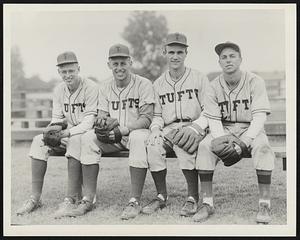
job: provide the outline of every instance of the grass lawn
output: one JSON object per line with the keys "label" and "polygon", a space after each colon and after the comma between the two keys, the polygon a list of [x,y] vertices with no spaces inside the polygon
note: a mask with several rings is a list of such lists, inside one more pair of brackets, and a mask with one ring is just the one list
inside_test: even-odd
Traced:
{"label": "grass lawn", "polygon": [[[55,220],[52,215],[59,203],[63,200],[67,182],[67,159],[55,157],[49,159],[42,198],[44,207],[26,216],[16,216],[15,212],[30,195],[31,187],[31,171],[30,161],[28,156],[29,144],[25,144],[12,147],[12,161],[11,166],[12,170],[11,189],[11,224],[53,225],[72,224],[88,225],[99,224],[160,224],[196,224],[189,218],[180,217],[179,212],[186,197],[186,186],[184,177],[176,159],[168,159],[168,170],[167,179],[169,198],[169,203],[168,207],[150,216],[141,215],[132,220],[124,221],[120,220],[120,216],[128,200],[130,191],[130,180],[127,159],[109,158],[103,159],[100,165],[100,171],[98,179],[97,200],[98,198],[96,209],[83,217],[73,218],[66,218]],[[214,203],[217,211],[209,220],[200,224],[237,224],[250,225],[254,224],[258,205],[258,199],[257,178],[250,159],[244,159],[240,162],[229,168],[224,167],[222,163],[218,164],[214,177]],[[272,211],[272,224],[277,225],[287,224],[286,189],[286,172],[282,170],[282,159],[276,159],[272,179]],[[155,188],[150,173],[148,172],[142,197],[142,204],[145,204],[155,196]]]}

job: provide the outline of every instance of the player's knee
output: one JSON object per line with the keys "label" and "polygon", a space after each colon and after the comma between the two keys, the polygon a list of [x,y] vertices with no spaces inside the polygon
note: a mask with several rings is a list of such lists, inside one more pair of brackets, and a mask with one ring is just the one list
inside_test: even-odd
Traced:
{"label": "player's knee", "polygon": [[32,145],[36,145],[41,146],[43,143],[43,136],[44,135],[40,134],[38,135],[33,138]]}
{"label": "player's knee", "polygon": [[132,141],[137,142],[144,143],[147,139],[149,134],[148,131],[140,130],[136,130],[132,131],[129,135],[129,141],[134,142]]}
{"label": "player's knee", "polygon": [[81,139],[82,143],[88,143],[86,142],[94,141],[96,137],[94,130],[91,130],[87,132],[83,134],[82,133]]}
{"label": "player's knee", "polygon": [[267,154],[271,152],[272,152],[272,150],[270,146],[266,144],[262,144],[264,145],[259,146],[258,151],[260,154]]}

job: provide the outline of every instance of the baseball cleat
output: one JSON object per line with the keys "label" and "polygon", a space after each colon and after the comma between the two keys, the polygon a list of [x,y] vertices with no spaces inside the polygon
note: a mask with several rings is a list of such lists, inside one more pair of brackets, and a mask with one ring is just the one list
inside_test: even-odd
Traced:
{"label": "baseball cleat", "polygon": [[72,211],[73,210],[78,206],[72,198],[65,198],[63,202],[59,204],[58,209],[54,214],[54,218],[57,219],[58,219],[62,217],[71,217],[70,215]]}
{"label": "baseball cleat", "polygon": [[72,210],[73,211],[68,212],[68,216],[70,217],[74,217],[81,216],[94,209],[95,205],[91,202],[85,199],[84,199],[80,201],[78,206],[76,206],[78,207]]}
{"label": "baseball cleat", "polygon": [[259,206],[259,212],[257,213],[256,222],[259,224],[267,224],[271,221],[270,212],[270,208],[268,204],[266,203],[260,203]]}
{"label": "baseball cleat", "polygon": [[148,204],[144,207],[143,207],[141,212],[144,214],[151,214],[161,209],[165,208],[167,205],[167,199],[163,199],[165,198],[160,194],[157,194],[159,195]]}
{"label": "baseball cleat", "polygon": [[125,209],[124,210],[121,216],[122,221],[123,220],[127,220],[133,218],[134,218],[141,212],[142,208],[140,205],[140,203],[134,198],[132,198],[129,202]]}
{"label": "baseball cleat", "polygon": [[211,215],[215,212],[215,211],[214,207],[206,203],[203,203],[200,208],[199,210],[192,218],[194,222],[201,222],[206,220]]}
{"label": "baseball cleat", "polygon": [[180,212],[180,216],[183,216],[188,217],[193,215],[197,212],[197,208],[198,206],[196,200],[191,196],[189,196],[187,200],[184,204]]}
{"label": "baseball cleat", "polygon": [[28,214],[32,212],[38,208],[42,206],[41,201],[33,200],[35,199],[31,198],[29,199],[24,203],[22,207],[17,210],[16,214],[19,216],[26,214]]}

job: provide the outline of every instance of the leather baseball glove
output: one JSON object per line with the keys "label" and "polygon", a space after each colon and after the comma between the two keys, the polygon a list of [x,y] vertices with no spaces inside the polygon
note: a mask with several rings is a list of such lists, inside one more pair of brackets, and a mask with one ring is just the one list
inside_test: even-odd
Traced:
{"label": "leather baseball glove", "polygon": [[211,145],[212,143],[212,152],[216,154],[223,162],[225,166],[231,166],[238,162],[243,158],[251,157],[251,154],[246,144],[237,137],[233,135],[229,134],[230,135],[226,135],[213,139]]}
{"label": "leather baseball glove", "polygon": [[122,135],[119,128],[119,123],[117,119],[109,117],[100,117],[98,118],[97,118],[94,125],[95,133],[97,137],[98,140],[104,143],[118,143],[121,141],[122,137]]}
{"label": "leather baseball glove", "polygon": [[66,129],[67,127],[67,122],[63,121],[65,122],[53,123],[51,123],[43,132],[43,141],[45,145],[50,147],[51,148],[55,148],[60,146],[61,144],[61,140],[62,136],[61,131]]}
{"label": "leather baseball glove", "polygon": [[188,125],[181,128],[171,130],[171,131],[164,136],[166,140],[174,145],[177,145],[184,150],[189,153],[192,154],[198,149],[198,146],[200,142],[205,136],[206,135],[204,130],[197,125],[195,124],[190,124],[192,125]]}

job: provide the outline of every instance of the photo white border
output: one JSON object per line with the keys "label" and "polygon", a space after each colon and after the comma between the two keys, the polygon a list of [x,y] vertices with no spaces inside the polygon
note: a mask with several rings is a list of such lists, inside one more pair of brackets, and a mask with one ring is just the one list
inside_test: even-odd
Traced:
{"label": "photo white border", "polygon": [[[296,232],[296,119],[296,8],[296,4],[183,4],[139,4],[56,4],[3,4],[3,23],[4,39],[3,43],[4,55],[3,62],[4,74],[3,78],[4,84],[3,92],[4,96],[4,111],[3,140],[4,146],[3,167],[4,171],[3,178],[4,187],[3,212],[3,224],[4,236],[53,236],[57,235],[64,236],[162,236],[295,236]],[[10,61],[10,14],[16,11],[111,11],[154,10],[202,10],[205,9],[232,9],[280,9],[285,11],[286,42],[286,94],[287,118],[287,174],[287,207],[287,225],[217,225],[176,225],[137,225],[110,225],[41,225],[11,226],[11,124],[10,120],[11,106]]]}

